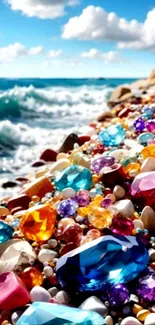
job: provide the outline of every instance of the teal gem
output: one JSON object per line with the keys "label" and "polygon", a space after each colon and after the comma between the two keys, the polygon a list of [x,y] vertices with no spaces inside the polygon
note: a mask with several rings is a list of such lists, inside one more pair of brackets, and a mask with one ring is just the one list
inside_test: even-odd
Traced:
{"label": "teal gem", "polygon": [[17,325],[70,325],[74,324],[81,325],[105,325],[105,322],[102,316],[95,312],[91,311],[87,311],[62,305],[58,304],[39,302],[35,302],[27,309],[19,319],[16,324]]}
{"label": "teal gem", "polygon": [[82,167],[84,166],[76,165],[72,165],[57,174],[56,175],[54,181],[55,186],[58,191],[62,191],[63,189],[68,188],[70,187],[76,191],[83,190],[87,190],[91,188],[92,184],[92,175],[89,169]]}
{"label": "teal gem", "polygon": [[125,133],[124,128],[120,125],[111,125],[111,126],[105,129],[104,129],[99,133],[99,137],[100,141],[103,145],[110,146],[117,146],[123,142],[125,138]]}
{"label": "teal gem", "polygon": [[12,238],[13,232],[14,234],[14,229],[9,225],[6,223],[2,221],[0,221],[0,244],[5,242]]}
{"label": "teal gem", "polygon": [[140,144],[145,145],[146,145],[148,141],[154,138],[154,134],[150,132],[146,133],[142,133],[139,137],[138,139]]}
{"label": "teal gem", "polygon": [[146,268],[149,259],[147,250],[142,242],[137,238],[133,236],[106,235],[75,249],[59,258],[57,262],[56,271],[57,279],[62,287],[73,288],[78,291],[84,292],[87,291],[98,291],[109,290],[110,287],[116,284],[128,282],[135,278]]}

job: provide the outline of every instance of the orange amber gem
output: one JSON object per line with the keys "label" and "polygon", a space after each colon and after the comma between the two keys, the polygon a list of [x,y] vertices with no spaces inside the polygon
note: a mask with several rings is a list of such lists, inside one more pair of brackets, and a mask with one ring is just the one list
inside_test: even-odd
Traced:
{"label": "orange amber gem", "polygon": [[41,272],[37,269],[34,267],[29,267],[25,269],[22,273],[20,277],[23,282],[28,289],[29,290],[31,290],[34,286],[38,286],[42,285],[43,281],[43,276]]}
{"label": "orange amber gem", "polygon": [[79,216],[84,217],[84,218],[88,216],[90,212],[91,211],[90,206],[88,206],[86,207],[77,208],[79,209],[77,211]]}
{"label": "orange amber gem", "polygon": [[147,146],[141,151],[142,156],[145,158],[151,157],[155,158],[155,144],[151,144]]}
{"label": "orange amber gem", "polygon": [[90,223],[95,227],[98,229],[102,229],[109,226],[111,224],[112,220],[113,217],[109,211],[103,208],[96,206],[96,210],[95,207],[91,212],[88,218],[89,218]]}
{"label": "orange amber gem", "polygon": [[27,211],[23,217],[22,217],[20,225],[20,229],[21,231],[27,239],[35,241],[44,241],[48,240],[51,236],[53,232],[56,218],[56,212],[49,204],[47,205],[42,205],[33,207],[27,210]]}
{"label": "orange amber gem", "polygon": [[140,169],[140,164],[138,163],[131,163],[129,164],[124,168],[126,173],[130,174],[130,172],[134,172],[133,171],[138,173]]}

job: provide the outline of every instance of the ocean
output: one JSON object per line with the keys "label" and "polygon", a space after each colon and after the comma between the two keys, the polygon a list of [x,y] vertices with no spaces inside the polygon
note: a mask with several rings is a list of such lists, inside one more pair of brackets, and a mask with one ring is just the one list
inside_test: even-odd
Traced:
{"label": "ocean", "polygon": [[59,148],[65,136],[72,132],[83,134],[85,126],[91,121],[95,120],[97,116],[103,112],[106,108],[106,102],[113,89],[120,84],[129,83],[136,79],[105,79],[101,78],[97,79],[8,79],[0,78],[0,166],[1,180],[6,179],[14,179],[13,175],[22,176],[25,172],[29,172],[29,164],[38,159],[40,154],[44,149],[49,148],[55,149]]}

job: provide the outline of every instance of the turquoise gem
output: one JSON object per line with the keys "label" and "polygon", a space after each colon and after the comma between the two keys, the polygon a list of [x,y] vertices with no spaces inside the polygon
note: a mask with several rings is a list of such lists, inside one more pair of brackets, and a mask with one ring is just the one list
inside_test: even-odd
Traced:
{"label": "turquoise gem", "polygon": [[105,129],[104,129],[99,133],[99,137],[100,141],[103,145],[110,146],[117,146],[123,142],[125,138],[125,132],[122,126],[120,125],[113,125],[109,127]]}
{"label": "turquoise gem", "polygon": [[142,133],[138,138],[140,144],[145,145],[146,145],[148,141],[154,138],[154,134],[150,132],[146,133]]}
{"label": "turquoise gem", "polygon": [[58,304],[39,302],[34,302],[22,315],[17,322],[16,325],[70,325],[74,324],[81,325],[105,325],[105,322],[102,316],[95,312],[91,311],[87,311],[62,305]]}
{"label": "turquoise gem", "polygon": [[9,225],[6,223],[2,221],[0,221],[0,244],[5,242],[12,238],[13,232],[14,234],[14,229]]}
{"label": "turquoise gem", "polygon": [[121,163],[123,166],[127,167],[126,166],[133,162],[136,162],[137,161],[137,157],[135,156],[133,157],[128,158],[121,160],[120,164]]}
{"label": "turquoise gem", "polygon": [[54,181],[55,186],[58,191],[62,191],[63,189],[68,188],[70,187],[76,191],[83,190],[87,190],[91,188],[92,184],[92,175],[89,169],[82,167],[84,166],[76,165],[72,165],[63,170],[63,171],[56,174]]}
{"label": "turquoise gem", "polygon": [[57,279],[62,287],[71,288],[74,286],[74,289],[81,292],[98,290],[97,291],[107,290],[112,286],[116,284],[125,283],[130,281],[137,277],[147,266],[149,259],[147,250],[142,242],[137,238],[133,236],[106,235],[75,249],[59,258],[57,262],[56,271]]}

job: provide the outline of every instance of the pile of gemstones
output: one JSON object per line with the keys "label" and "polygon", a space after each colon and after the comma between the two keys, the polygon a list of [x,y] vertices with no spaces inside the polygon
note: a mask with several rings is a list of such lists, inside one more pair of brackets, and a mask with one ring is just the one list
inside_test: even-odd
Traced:
{"label": "pile of gemstones", "polygon": [[113,118],[106,117],[102,123],[90,123],[87,134],[79,137],[79,141],[74,144],[74,150],[57,153],[49,149],[41,155],[44,162],[42,166],[38,164],[30,176],[18,178],[19,186],[16,196],[2,198],[0,204],[0,325],[55,325],[59,324],[112,325],[155,325],[155,95],[145,95],[140,99],[120,106],[112,111]]}

